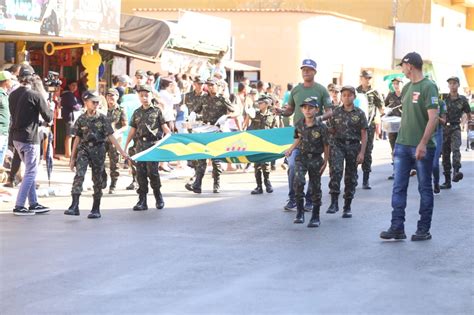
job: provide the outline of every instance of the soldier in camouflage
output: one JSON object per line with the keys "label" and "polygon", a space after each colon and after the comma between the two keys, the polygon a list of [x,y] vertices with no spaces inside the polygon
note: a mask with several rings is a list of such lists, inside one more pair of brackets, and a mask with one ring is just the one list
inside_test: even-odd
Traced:
{"label": "soldier in camouflage", "polygon": [[[152,89],[148,86],[138,86],[137,90],[142,106],[135,110],[130,120],[130,130],[126,142],[126,148],[133,138],[136,153],[141,152],[153,146],[158,141],[171,132],[164,119],[162,112],[157,106],[152,103],[153,94]],[[147,203],[148,181],[153,190],[156,203],[155,205],[157,209],[163,209],[165,204],[161,192],[161,183],[159,173],[159,162],[137,162],[136,166],[138,187],[137,192],[139,196],[139,200],[133,208],[134,211],[142,211],[148,209]]]}
{"label": "soldier in camouflage", "polygon": [[[264,96],[257,100],[259,108],[260,109],[255,112],[255,116],[253,118],[249,115],[246,116],[244,123],[244,128],[250,124],[251,121],[252,130],[269,129],[275,128],[276,124],[276,118],[269,107],[272,100],[268,97]],[[257,186],[255,189],[251,191],[251,195],[259,194],[263,194],[262,181],[262,173],[263,175],[264,183],[267,193],[272,193],[273,189],[271,183],[269,179],[270,171],[270,162],[266,162],[262,163],[254,163],[254,169]]]}
{"label": "soldier in camouflage", "polygon": [[[218,94],[218,90],[217,81],[214,79],[210,79],[206,82],[209,94],[202,97],[202,100],[194,110],[195,113],[200,115],[202,120],[204,123],[214,125],[220,117],[234,111],[234,109],[229,100]],[[185,185],[186,189],[195,193],[201,193],[202,180],[206,171],[207,161],[205,160],[198,160],[196,164],[196,177],[193,184],[189,183]],[[212,165],[213,169],[212,174],[214,180],[213,189],[214,193],[220,193],[220,175],[222,172],[220,161],[212,159]]]}
{"label": "soldier in camouflage", "polygon": [[[312,216],[307,227],[319,227],[320,223],[320,211],[322,194],[321,185],[321,177],[326,167],[329,155],[328,136],[327,127],[322,121],[315,118],[320,107],[317,97],[311,97],[304,100],[301,105],[303,116],[295,125],[295,131],[294,136],[295,140],[293,144],[285,154],[288,158],[296,147],[300,150],[295,162],[295,170],[294,185],[297,207],[297,214],[294,223],[299,224],[304,223],[305,199],[304,189],[306,172],[309,176],[309,184],[312,188]],[[324,158],[320,157],[324,152]]]}
{"label": "soldier in camouflage", "polygon": [[[119,106],[118,101],[119,94],[116,88],[109,88],[106,94],[107,105],[108,105],[107,117],[114,131],[114,136],[120,144],[122,140],[122,133],[126,130],[128,125],[124,109]],[[110,169],[110,173],[111,183],[109,189],[109,194],[115,193],[116,185],[119,175],[118,168],[119,156],[116,149],[112,143],[108,139],[106,142],[106,151],[109,157]]]}
{"label": "soldier in camouflage", "polygon": [[363,175],[363,180],[362,189],[371,189],[369,182],[369,177],[371,170],[372,160],[372,156],[373,144],[375,132],[375,119],[377,108],[382,116],[384,113],[384,102],[382,98],[378,92],[370,86],[370,81],[372,77],[372,72],[365,70],[361,72],[360,78],[361,84],[357,89],[357,93],[361,93],[366,95],[368,102],[368,108],[367,119],[368,123],[367,136],[367,148],[365,152],[364,160],[362,165]]}
{"label": "soldier in camouflage", "polygon": [[79,117],[74,125],[73,132],[75,136],[70,162],[70,168],[77,173],[74,178],[71,192],[72,196],[72,203],[68,210],[63,213],[67,215],[79,215],[79,198],[81,194],[85,175],[88,165],[91,165],[94,194],[93,195],[93,206],[88,218],[100,218],[100,202],[102,195],[104,166],[106,149],[105,144],[107,140],[126,158],[128,158],[127,154],[123,151],[113,134],[112,126],[106,116],[97,112],[97,108],[100,100],[99,95],[94,91],[86,91],[83,96],[86,112]]}
{"label": "soldier in camouflage", "polygon": [[338,197],[340,193],[340,183],[344,171],[344,197],[343,218],[352,218],[351,205],[354,196],[358,178],[357,171],[358,164],[363,164],[367,142],[367,132],[368,126],[365,113],[361,109],[354,107],[355,89],[351,86],[344,86],[341,90],[341,94],[343,105],[334,109],[333,116],[328,120],[329,131],[334,137],[334,145],[331,149],[332,168],[330,171],[330,179],[329,186],[331,197],[331,204],[326,213],[333,213],[339,212]]}
{"label": "soldier in camouflage", "polygon": [[[461,133],[460,124],[463,113],[467,114],[469,120],[471,120],[471,112],[468,100],[465,96],[459,95],[458,91],[460,84],[459,77],[450,77],[447,81],[449,85],[450,93],[445,101],[447,109],[446,123],[444,127],[443,138],[442,161],[445,178],[445,182],[439,187],[442,189],[451,189],[451,166],[453,169],[453,175],[452,182],[458,182],[463,178],[463,174],[460,170],[461,166],[461,155],[460,151],[461,141]],[[451,152],[452,154],[452,165],[451,162]]]}

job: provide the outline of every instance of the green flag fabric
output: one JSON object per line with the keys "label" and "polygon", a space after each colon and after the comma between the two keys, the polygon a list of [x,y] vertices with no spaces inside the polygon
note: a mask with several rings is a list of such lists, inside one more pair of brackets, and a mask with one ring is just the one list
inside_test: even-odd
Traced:
{"label": "green flag fabric", "polygon": [[281,158],[294,141],[293,137],[294,131],[294,127],[288,127],[263,130],[256,130],[236,132],[195,133],[189,134],[173,134],[164,138],[152,147],[133,156],[132,159],[139,162],[148,161],[177,161],[181,160],[218,159],[233,163],[266,162]]}

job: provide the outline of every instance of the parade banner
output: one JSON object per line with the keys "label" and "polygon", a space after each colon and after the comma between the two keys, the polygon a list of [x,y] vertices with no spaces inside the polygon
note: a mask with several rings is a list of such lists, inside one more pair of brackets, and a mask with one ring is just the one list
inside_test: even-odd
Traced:
{"label": "parade banner", "polygon": [[196,133],[188,134],[173,134],[161,140],[157,144],[150,148],[133,156],[132,159],[139,162],[150,161],[176,161],[180,160],[217,159],[232,163],[267,162],[283,157],[286,150],[290,147],[294,140],[293,137],[294,131],[294,127],[287,127],[265,130],[255,130],[239,132]]}

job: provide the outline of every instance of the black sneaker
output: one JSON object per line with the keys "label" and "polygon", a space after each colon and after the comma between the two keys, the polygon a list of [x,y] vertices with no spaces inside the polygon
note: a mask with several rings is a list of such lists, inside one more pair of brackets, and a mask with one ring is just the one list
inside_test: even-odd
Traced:
{"label": "black sneaker", "polygon": [[41,205],[38,203],[29,207],[29,210],[33,211],[37,214],[41,214],[46,213],[50,211],[48,207]]}
{"label": "black sneaker", "polygon": [[297,206],[295,201],[291,200],[290,199],[284,207],[284,210],[289,211],[295,211]]}
{"label": "black sneaker", "polygon": [[30,210],[25,207],[15,207],[13,210],[13,214],[17,216],[31,216],[37,214],[32,210]]}
{"label": "black sneaker", "polygon": [[411,236],[411,241],[423,241],[428,240],[432,238],[431,233],[430,235],[429,231],[421,230],[417,230],[415,234]]}
{"label": "black sneaker", "polygon": [[433,192],[435,196],[436,195],[440,194],[440,186],[439,184],[435,184],[433,188]]}
{"label": "black sneaker", "polygon": [[380,238],[388,240],[392,239],[399,240],[406,239],[406,235],[404,231],[405,230],[397,230],[391,228],[391,227],[386,231],[384,231],[380,233]]}

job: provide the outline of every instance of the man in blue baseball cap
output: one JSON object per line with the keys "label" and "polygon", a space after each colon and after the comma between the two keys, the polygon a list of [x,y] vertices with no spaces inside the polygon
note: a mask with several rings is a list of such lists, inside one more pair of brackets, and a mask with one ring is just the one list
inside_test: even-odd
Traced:
{"label": "man in blue baseball cap", "polygon": [[[314,81],[314,78],[317,72],[317,63],[311,59],[304,59],[300,67],[302,75],[303,82],[294,87],[290,94],[287,106],[279,110],[275,108],[275,112],[280,114],[285,117],[290,116],[294,114],[294,122],[298,121],[304,117],[303,113],[300,106],[307,99],[312,97],[315,98],[321,107],[316,117],[317,121],[321,121],[327,119],[332,115],[331,100],[327,89],[322,85]],[[289,199],[284,209],[289,211],[297,209],[296,208],[295,190],[293,189],[293,185],[295,174],[295,160],[299,153],[299,149],[297,147],[288,158],[288,169]],[[305,211],[312,211],[311,192],[311,188],[309,185],[306,195],[306,200]]]}

